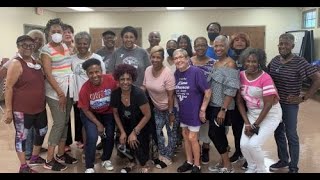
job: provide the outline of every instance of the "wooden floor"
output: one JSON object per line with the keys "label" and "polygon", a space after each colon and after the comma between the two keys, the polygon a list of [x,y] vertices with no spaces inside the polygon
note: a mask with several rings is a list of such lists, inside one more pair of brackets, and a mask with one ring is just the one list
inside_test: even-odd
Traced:
{"label": "wooden floor", "polygon": [[[298,131],[300,139],[300,159],[299,163],[300,173],[320,173],[320,102],[312,99],[306,102],[301,104],[300,107],[298,125]],[[13,124],[8,125],[1,121],[0,126],[0,173],[14,173],[18,172],[20,164],[14,149],[14,129]],[[270,165],[278,160],[274,137],[270,137],[265,144],[263,148],[265,151],[265,164],[268,168]],[[77,148],[74,143],[72,146],[72,154],[80,160],[77,164],[68,166],[67,170],[60,173],[82,173],[85,171],[84,162],[82,159],[82,150]],[[172,165],[164,169],[160,170],[151,165],[151,172],[156,173],[175,173],[178,166],[180,166],[185,160],[184,151],[176,154]],[[208,173],[208,166],[215,164],[219,161],[219,156],[216,150],[211,143],[210,156],[210,163],[207,165],[202,165],[202,172]],[[121,168],[126,164],[126,161],[116,156],[115,150],[111,159],[115,168],[111,173],[118,173],[119,173]],[[96,172],[103,173],[110,173],[103,168],[101,168],[99,157],[99,153],[97,153],[97,157],[95,167]],[[230,157],[234,150],[234,145],[231,127],[228,135],[229,143],[231,147],[231,150]],[[245,172],[240,168],[243,162],[239,161],[233,165],[237,174]],[[41,173],[56,173],[45,169],[41,166],[33,168]],[[51,115],[49,110],[49,128],[52,123]],[[287,172],[288,168],[280,171],[279,173]],[[47,138],[46,136],[44,147],[46,146]],[[46,154],[40,155],[45,159]],[[136,170],[132,172],[137,172]]]}

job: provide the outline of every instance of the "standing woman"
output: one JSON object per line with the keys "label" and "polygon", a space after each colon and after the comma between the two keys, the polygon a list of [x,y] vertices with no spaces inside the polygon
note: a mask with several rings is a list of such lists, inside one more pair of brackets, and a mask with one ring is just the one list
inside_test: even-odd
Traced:
{"label": "standing woman", "polygon": [[[174,75],[169,68],[163,65],[164,57],[164,49],[159,46],[154,46],[150,52],[150,57],[152,65],[147,68],[145,73],[145,77],[143,87],[147,90],[154,105],[154,110],[153,108],[155,118],[157,141],[158,141],[159,157],[160,162],[155,166],[158,168],[164,168],[172,164],[172,159],[176,143],[177,123],[174,117],[177,117],[176,108],[174,108],[174,94],[175,82]],[[168,144],[169,145],[165,146],[165,138],[162,132],[164,126],[166,127],[168,140]]]}
{"label": "standing woman", "polygon": [[179,108],[179,113],[180,125],[182,129],[182,133],[184,140],[185,151],[187,160],[180,166],[178,167],[177,172],[185,172],[191,170],[192,173],[201,173],[200,158],[200,147],[198,139],[198,134],[201,124],[206,122],[205,112],[210,99],[211,94],[211,90],[208,84],[204,75],[203,71],[196,67],[190,65],[189,60],[189,56],[186,50],[182,49],[177,49],[173,54],[175,64],[177,69],[174,74],[176,83],[176,95],[178,100]]}
{"label": "standing woman", "polygon": [[[78,107],[81,108],[80,115],[83,124],[85,128],[86,133],[85,156],[86,169],[85,173],[91,173],[95,172],[94,167],[96,147],[98,136],[99,135],[103,138],[102,143],[103,149],[103,153],[101,157],[102,162],[102,166],[109,171],[113,170],[112,164],[110,160],[112,153],[114,145],[114,138],[115,124],[112,112],[112,108],[110,107],[111,91],[117,87],[117,83],[110,74],[102,74],[102,67],[105,67],[103,63],[101,66],[102,60],[92,59],[87,60],[82,64],[82,68],[85,70],[89,80],[84,83],[79,93]],[[103,135],[106,137],[101,136]]]}
{"label": "standing woman", "polygon": [[[86,72],[82,67],[82,64],[88,60],[93,58],[98,60],[101,62],[102,74],[106,73],[105,65],[100,55],[90,52],[89,49],[91,45],[92,40],[90,34],[87,32],[84,31],[77,33],[74,38],[75,40],[75,45],[77,53],[71,56],[72,63],[72,67],[71,67],[74,74],[75,83],[74,90],[74,96],[73,101],[75,102],[73,106],[74,110],[75,136],[75,141],[77,141],[77,144],[79,148],[83,147],[83,143],[85,143],[85,137],[82,131],[82,126],[83,128],[82,122],[80,119],[80,109],[79,109],[77,104],[79,99],[79,93],[84,83],[89,79]],[[71,128],[68,129],[71,130]]]}
{"label": "standing woman", "polygon": [[[31,56],[35,47],[34,40],[28,35],[19,36],[16,42],[18,49],[18,53],[17,55],[9,66],[7,76],[5,99],[6,108],[5,117],[5,123],[10,124],[13,120],[16,131],[15,140],[15,146],[18,157],[21,163],[19,173],[31,173],[36,172],[27,165],[25,155],[25,149],[26,139],[30,131],[29,129],[33,126],[35,130],[33,150],[29,165],[41,165],[46,161],[39,156],[41,146],[47,131],[47,119],[45,105],[46,107],[45,98],[44,75],[41,69],[41,64],[36,63],[35,59]],[[36,101],[33,99],[37,98]]]}
{"label": "standing woman", "polygon": [[[71,164],[77,163],[77,159],[73,158],[69,154],[65,153],[65,145],[67,136],[68,122],[70,119],[70,113],[73,101],[72,102],[73,84],[73,74],[71,68],[71,60],[68,47],[62,42],[62,36],[63,32],[62,27],[63,24],[60,19],[53,19],[48,21],[46,27],[49,37],[49,43],[44,46],[41,50],[41,59],[46,77],[45,87],[46,89],[46,99],[51,111],[53,121],[53,125],[48,140],[48,150],[46,162],[44,168],[56,171],[63,171],[68,167],[60,162]],[[58,152],[55,161],[54,154],[56,145],[58,148]]]}
{"label": "standing woman", "polygon": [[[126,146],[127,149],[129,149],[132,156],[137,159],[141,166],[141,172],[145,173],[149,171],[149,169],[146,164],[149,158],[149,132],[146,126],[151,116],[150,107],[146,96],[143,90],[132,84],[137,78],[137,71],[135,67],[131,65],[126,64],[118,65],[113,74],[115,80],[119,82],[120,87],[113,91],[111,97],[111,101],[110,106],[113,107],[113,112],[115,120],[120,132],[120,139],[119,137],[120,144]],[[122,173],[126,173],[130,172],[135,165],[135,159],[131,159],[129,163],[121,171]]]}
{"label": "standing woman", "polygon": [[114,52],[111,59],[110,60],[107,71],[111,73],[113,73],[114,69],[120,64],[128,64],[133,66],[137,69],[137,73],[138,73],[137,79],[134,83],[136,86],[141,87],[143,83],[144,77],[144,73],[146,68],[151,65],[150,63],[149,56],[146,50],[140,47],[135,44],[138,37],[138,33],[136,29],[135,28],[130,26],[127,26],[122,29],[121,33],[122,43],[123,45]]}
{"label": "standing woman", "polygon": [[[191,58],[191,65],[195,66],[201,69],[204,73],[207,79],[208,75],[212,70],[213,65],[215,61],[215,60],[207,56],[206,53],[208,46],[207,39],[203,37],[199,37],[195,39],[194,44],[195,53],[196,55]],[[201,125],[199,133],[199,140],[202,142],[201,159],[202,164],[208,164],[209,162],[209,157],[210,143],[211,141],[208,135],[209,127],[209,122],[206,122]],[[206,119],[209,119],[208,112],[209,109],[207,109],[206,114]]]}
{"label": "standing woman", "polygon": [[208,108],[211,113],[209,121],[209,136],[221,156],[221,162],[212,167],[208,167],[210,171],[214,171],[222,173],[233,173],[234,171],[229,159],[228,152],[228,142],[226,134],[226,126],[232,117],[232,113],[235,107],[234,97],[236,96],[237,91],[239,88],[239,72],[236,68],[236,64],[232,58],[228,57],[227,53],[229,48],[228,45],[228,40],[225,36],[219,35],[214,41],[214,50],[218,58],[213,67],[213,69],[209,76],[211,80],[212,97]]}
{"label": "standing woman", "polygon": [[[268,139],[272,138],[274,132],[278,126],[282,118],[282,112],[279,100],[278,92],[270,75],[263,71],[262,68],[266,66],[266,55],[264,51],[260,49],[247,48],[241,55],[241,62],[246,70],[240,72],[241,89],[237,96],[237,104],[244,121],[245,125],[243,129],[240,143],[242,152],[248,163],[248,169],[245,173],[255,173],[253,172],[263,173],[267,172],[265,168],[264,159],[264,155],[262,149],[264,142]],[[246,111],[244,104],[245,102],[248,111]]]}

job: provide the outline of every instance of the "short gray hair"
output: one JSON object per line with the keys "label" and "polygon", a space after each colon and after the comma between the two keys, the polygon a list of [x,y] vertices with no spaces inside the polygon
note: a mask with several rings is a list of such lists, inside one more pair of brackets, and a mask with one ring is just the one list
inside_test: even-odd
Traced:
{"label": "short gray hair", "polygon": [[80,31],[82,32],[78,32],[74,37],[76,43],[79,42],[80,39],[87,39],[90,46],[91,44],[92,39],[89,33],[85,31]]}
{"label": "short gray hair", "polygon": [[42,39],[43,39],[42,43],[42,47],[46,42],[46,40],[44,32],[41,32],[43,31],[36,29],[32,29],[34,30],[30,30],[27,34],[28,35],[32,37],[34,37],[32,36],[36,34],[41,35]]}
{"label": "short gray hair", "polygon": [[177,49],[173,52],[173,57],[178,53],[182,53],[184,56],[185,57],[187,58],[188,56],[188,54],[186,50],[181,48]]}
{"label": "short gray hair", "polygon": [[295,44],[294,43],[295,39],[294,35],[293,35],[289,33],[283,33],[285,34],[281,34],[279,37],[279,39],[285,39],[291,41],[291,43]]}
{"label": "short gray hair", "polygon": [[225,47],[229,48],[229,44],[228,39],[227,37],[223,35],[220,35],[216,37],[214,41],[214,42],[217,41],[222,41],[224,43]]}

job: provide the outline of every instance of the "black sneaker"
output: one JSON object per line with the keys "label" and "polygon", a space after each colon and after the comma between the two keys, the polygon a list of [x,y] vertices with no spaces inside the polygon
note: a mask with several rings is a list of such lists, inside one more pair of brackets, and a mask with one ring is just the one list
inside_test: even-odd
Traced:
{"label": "black sneaker", "polygon": [[46,169],[48,169],[54,171],[63,171],[67,169],[67,166],[62,164],[58,162],[53,158],[50,162],[45,162],[44,166],[42,166]]}
{"label": "black sneaker", "polygon": [[293,170],[291,169],[287,172],[290,173],[298,173],[298,170]]}
{"label": "black sneaker", "polygon": [[208,164],[209,162],[209,150],[211,149],[207,148],[202,148],[201,163],[204,164]]}
{"label": "black sneaker", "polygon": [[243,158],[244,157],[240,154],[236,152],[230,157],[230,162],[233,163],[235,163],[239,160]]}
{"label": "black sneaker", "polygon": [[201,168],[199,166],[193,165],[191,172],[192,173],[201,173]]}
{"label": "black sneaker", "polygon": [[245,163],[242,165],[241,169],[246,170],[248,166],[248,164],[246,160]]}
{"label": "black sneaker", "polygon": [[69,154],[65,153],[61,156],[58,156],[56,153],[56,158],[58,162],[62,163],[71,164],[75,164],[79,161],[78,160],[70,156]]}
{"label": "black sneaker", "polygon": [[277,163],[271,165],[269,168],[270,171],[276,171],[282,168],[288,168],[288,163],[284,162],[283,162],[279,160]]}
{"label": "black sneaker", "polygon": [[178,166],[177,172],[182,173],[180,172],[185,172],[193,169],[193,164],[190,164],[186,161],[185,160],[184,164],[179,167]]}

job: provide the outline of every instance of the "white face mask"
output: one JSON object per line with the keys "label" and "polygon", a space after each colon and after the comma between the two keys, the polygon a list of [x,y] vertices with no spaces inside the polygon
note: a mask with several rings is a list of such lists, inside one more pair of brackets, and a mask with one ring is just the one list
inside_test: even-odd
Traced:
{"label": "white face mask", "polygon": [[60,43],[62,40],[62,34],[58,33],[53,34],[51,35],[52,41],[56,43]]}

